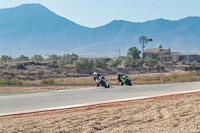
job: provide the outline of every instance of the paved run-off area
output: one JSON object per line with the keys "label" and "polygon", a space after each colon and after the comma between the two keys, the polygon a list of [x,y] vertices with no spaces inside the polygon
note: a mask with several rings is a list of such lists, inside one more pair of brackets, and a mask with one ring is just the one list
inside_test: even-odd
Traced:
{"label": "paved run-off area", "polygon": [[200,82],[192,82],[190,83],[182,83],[166,84],[144,85],[134,85],[130,87],[126,86],[120,87],[122,86],[116,86],[109,88],[94,88],[80,89],[76,89],[60,91],[53,91],[40,93],[26,94],[21,95],[1,96],[0,99],[0,114],[8,113],[13,112],[17,112],[29,110],[35,110],[43,108],[48,108],[64,106],[78,105],[88,103],[93,103],[101,101],[107,101],[119,99],[125,99],[139,97],[148,96],[152,96],[166,94],[180,92],[198,90],[200,91]]}
{"label": "paved run-off area", "polygon": [[124,132],[132,133],[138,132],[153,133],[151,132],[173,133],[182,132],[186,133],[190,132],[195,133],[200,133],[200,93],[191,93],[187,94],[160,97],[156,98],[132,101],[100,105],[75,109],[70,109],[54,111],[29,114],[13,116],[4,117],[0,118],[0,132],[4,133],[7,132],[27,132],[25,133],[34,132],[70,132],[77,133],[81,132],[85,133],[100,132],[119,133]]}

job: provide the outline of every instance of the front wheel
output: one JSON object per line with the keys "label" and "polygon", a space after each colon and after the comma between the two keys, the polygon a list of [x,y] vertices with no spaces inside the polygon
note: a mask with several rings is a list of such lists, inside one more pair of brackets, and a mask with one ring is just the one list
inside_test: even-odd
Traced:
{"label": "front wheel", "polygon": [[132,84],[130,80],[127,80],[126,83],[126,85],[132,86]]}

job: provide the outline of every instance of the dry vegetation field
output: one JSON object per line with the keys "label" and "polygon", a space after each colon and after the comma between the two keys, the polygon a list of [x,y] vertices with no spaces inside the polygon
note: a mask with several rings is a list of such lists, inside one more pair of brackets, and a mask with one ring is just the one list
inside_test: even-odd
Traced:
{"label": "dry vegetation field", "polygon": [[192,94],[175,95],[143,100],[117,103],[109,104],[87,107],[76,109],[55,111],[51,112],[47,112],[31,114],[17,116],[13,116],[0,118],[0,132],[4,133],[11,132],[22,132],[26,133],[33,132],[55,132],[80,133],[78,132],[87,133],[101,132],[118,133],[130,133],[141,132],[150,133],[154,132],[179,133],[200,133],[200,93],[190,93]]}
{"label": "dry vegetation field", "polygon": [[[54,90],[66,89],[77,88],[86,87],[84,88],[90,87],[94,87],[95,85],[95,81],[94,83],[93,77],[78,77],[74,78],[69,78],[46,79],[26,82],[18,80],[14,80],[13,82],[21,82],[25,84],[27,83],[28,86],[20,86],[22,85],[16,86],[1,86],[0,89],[0,95],[4,93],[23,92],[29,92]],[[187,72],[183,71],[176,71],[178,72],[164,73],[154,73],[142,74],[138,74],[128,75],[129,77],[132,81],[133,85],[136,84],[158,84],[172,83],[187,82],[200,81],[200,75],[198,71],[191,71]],[[106,80],[112,85],[119,85],[119,83],[116,75],[111,75],[109,76],[105,76]],[[38,86],[41,82],[42,81],[47,82],[47,84],[50,83],[48,86],[44,85]]]}

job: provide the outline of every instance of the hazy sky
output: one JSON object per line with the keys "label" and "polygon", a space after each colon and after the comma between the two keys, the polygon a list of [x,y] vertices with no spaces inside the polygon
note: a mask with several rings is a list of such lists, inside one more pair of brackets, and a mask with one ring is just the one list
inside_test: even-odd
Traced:
{"label": "hazy sky", "polygon": [[73,21],[78,24],[90,27],[95,27],[103,25],[113,20],[125,20],[135,22],[142,22],[159,18],[163,18],[173,20],[175,20],[190,16],[200,16],[200,0],[0,0],[0,8],[5,8],[14,7],[22,4],[29,3],[39,3],[45,6],[57,14]]}

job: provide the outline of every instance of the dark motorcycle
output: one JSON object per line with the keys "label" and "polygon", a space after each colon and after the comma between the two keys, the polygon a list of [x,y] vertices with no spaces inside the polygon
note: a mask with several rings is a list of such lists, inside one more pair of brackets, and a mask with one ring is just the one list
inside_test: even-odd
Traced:
{"label": "dark motorcycle", "polygon": [[125,84],[131,86],[132,86],[132,84],[129,78],[127,77],[129,76],[122,76],[121,79],[122,84],[121,85]]}

